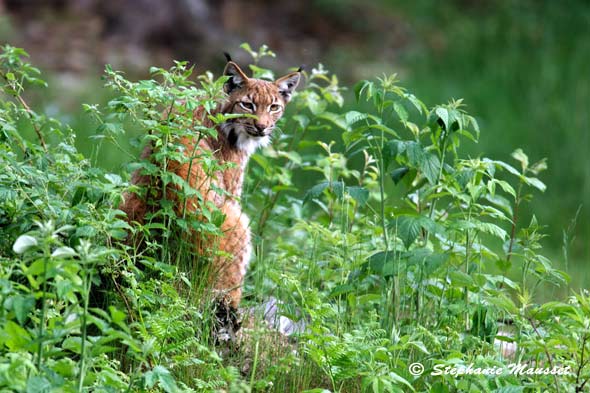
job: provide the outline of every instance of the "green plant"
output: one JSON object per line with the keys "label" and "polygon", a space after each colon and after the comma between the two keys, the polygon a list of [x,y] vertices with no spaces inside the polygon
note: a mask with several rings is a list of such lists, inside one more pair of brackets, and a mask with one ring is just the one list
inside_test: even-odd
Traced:
{"label": "green plant", "polygon": [[[355,85],[355,110],[345,110],[338,79],[320,66],[306,73],[308,85],[296,94],[273,145],[252,156],[243,204],[252,214],[257,254],[247,278],[243,329],[235,346],[219,346],[211,334],[215,323],[207,290],[207,267],[216,247],[197,252],[187,244],[188,232],[217,237],[223,216],[212,206],[205,206],[196,216],[177,216],[169,195],[125,183],[132,169],[153,176],[174,190],[172,198],[200,197],[184,181],[165,171],[168,161],[184,159],[175,140],[184,134],[215,135],[216,129],[196,124],[192,113],[199,106],[211,111],[220,99],[224,79],[205,73],[195,82],[189,64],[178,62],[169,70],[152,68],[152,79],[132,82],[107,66],[104,80],[115,96],[105,105],[84,105],[85,112],[97,123],[95,156],[109,144],[129,155],[121,142],[132,129],[140,135],[135,144],[154,148],[153,159],[131,163],[122,175],[106,172],[76,150],[74,130],[32,110],[22,93],[29,84],[43,85],[22,51],[5,45],[0,56],[1,100],[0,118],[0,388],[21,391],[73,391],[390,392],[415,391],[460,392],[543,390],[565,392],[585,390],[589,378],[588,359],[589,299],[584,290],[567,300],[538,303],[538,293],[547,285],[563,285],[569,279],[541,254],[542,228],[534,217],[523,216],[522,206],[531,200],[533,190],[546,191],[538,177],[546,166],[543,160],[532,164],[520,148],[512,153],[517,166],[481,156],[464,157],[463,145],[478,138],[479,128],[460,100],[430,108],[401,86],[394,75]],[[508,361],[570,369],[567,375],[506,373],[494,378],[479,374],[457,375],[438,373],[439,369],[506,367]],[[117,207],[125,190],[144,193],[155,207],[145,222],[129,225]],[[287,338],[269,328],[255,306],[273,296],[283,323],[298,323],[298,332]],[[271,73],[258,65],[261,57],[274,55],[265,46],[257,51],[244,45],[255,61],[251,71],[262,77]],[[517,345],[509,360],[496,345],[500,337]],[[198,157],[212,174],[221,167],[209,154]],[[420,361],[425,373],[414,375],[410,366]],[[310,179],[307,184],[296,183],[299,173]],[[501,334],[506,324],[512,327],[512,334]]]}

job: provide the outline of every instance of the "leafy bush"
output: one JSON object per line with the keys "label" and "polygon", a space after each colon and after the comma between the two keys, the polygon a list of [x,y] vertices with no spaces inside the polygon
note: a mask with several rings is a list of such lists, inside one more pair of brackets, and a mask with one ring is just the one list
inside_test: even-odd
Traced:
{"label": "leafy bush", "polygon": [[[194,195],[185,182],[162,170],[168,160],[183,159],[174,137],[189,134],[210,135],[217,131],[195,123],[192,114],[199,105],[211,110],[221,98],[223,80],[204,73],[196,84],[186,63],[178,62],[169,70],[152,68],[153,79],[133,83],[107,66],[105,80],[115,96],[107,105],[84,105],[86,112],[97,122],[96,155],[106,146],[117,147],[132,129],[140,134],[138,145],[158,148],[152,159],[132,163],[122,174],[107,173],[75,150],[75,131],[31,109],[22,94],[25,86],[43,83],[21,49],[5,46],[0,59],[3,98],[0,110],[0,238],[2,307],[0,313],[0,387],[17,391],[227,391],[388,392],[417,391],[456,392],[545,390],[556,391],[583,391],[590,376],[587,366],[590,298],[584,291],[565,302],[536,303],[536,295],[546,284],[561,285],[569,279],[540,254],[541,228],[535,218],[522,218],[518,211],[535,190],[546,191],[538,176],[546,167],[544,160],[532,164],[522,150],[513,151],[514,165],[484,157],[466,158],[461,155],[461,144],[477,140],[480,128],[459,100],[429,108],[401,86],[393,75],[355,85],[357,110],[343,112],[339,80],[319,65],[307,73],[307,86],[296,94],[273,145],[252,156],[242,203],[251,216],[256,252],[245,287],[246,305],[254,306],[273,296],[281,314],[305,327],[289,338],[271,332],[257,315],[246,315],[241,341],[229,348],[217,345],[210,333],[215,323],[206,289],[206,268],[213,249],[194,255],[183,234],[194,230],[215,238],[223,218],[213,207],[204,207],[197,217],[177,217],[166,195],[152,194],[156,207],[145,223],[130,226],[117,208],[125,191],[146,192],[126,182],[132,169],[155,175],[178,190],[176,199]],[[438,375],[434,372],[447,367],[504,367],[513,362],[545,367],[568,367],[570,374]],[[257,61],[272,54],[265,46],[256,52],[245,45],[255,61],[251,68],[256,77],[273,77]],[[299,171],[316,183],[306,190],[292,180]],[[507,355],[497,346],[501,340],[517,344],[515,352]],[[210,155],[200,159],[213,172],[221,167]],[[144,245],[127,241],[128,234],[139,237]],[[424,373],[412,373],[417,362],[425,367]]]}

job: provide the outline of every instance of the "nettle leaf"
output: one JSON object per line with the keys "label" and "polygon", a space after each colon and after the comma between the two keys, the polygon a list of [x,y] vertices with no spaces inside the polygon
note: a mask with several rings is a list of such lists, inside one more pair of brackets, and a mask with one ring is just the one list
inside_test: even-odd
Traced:
{"label": "nettle leaf", "polygon": [[415,249],[404,253],[403,258],[407,258],[408,264],[411,265],[416,265],[420,266],[423,271],[425,275],[429,275],[435,271],[447,261],[450,257],[450,255],[446,253],[433,253],[433,251],[425,248],[421,248],[419,249]]}
{"label": "nettle leaf", "polygon": [[175,381],[171,373],[165,367],[158,365],[153,368],[153,370],[146,372],[144,375],[146,387],[152,389],[157,382],[161,388],[168,393],[171,393],[179,391]]}
{"label": "nettle leaf", "polygon": [[318,184],[310,188],[305,194],[303,198],[302,204],[306,204],[309,200],[317,199],[330,184],[331,183],[326,181]]}
{"label": "nettle leaf", "polygon": [[369,116],[367,113],[363,113],[356,111],[350,111],[345,114],[345,120],[346,122],[349,127],[353,126],[356,123],[365,120],[369,118]]}
{"label": "nettle leaf", "polygon": [[412,245],[419,235],[422,230],[430,232],[438,233],[442,232],[442,227],[431,219],[425,216],[411,216],[407,215],[405,216],[401,216],[389,224],[397,229],[397,235],[403,242],[407,249]]}
{"label": "nettle leaf", "polygon": [[50,381],[44,377],[40,376],[32,376],[27,380],[26,393],[30,393],[47,392],[51,391],[52,385]]}
{"label": "nettle leaf", "polygon": [[421,146],[418,142],[411,141],[406,143],[405,148],[409,163],[413,166],[420,168],[423,164],[426,158],[426,154]]}
{"label": "nettle leaf", "polygon": [[26,348],[29,343],[31,339],[30,334],[22,327],[14,322],[9,320],[5,324],[3,329],[0,333],[1,335],[3,344],[11,351],[16,352]]}
{"label": "nettle leaf", "polygon": [[319,198],[326,189],[330,189],[337,198],[343,198],[344,194],[347,194],[362,206],[369,200],[369,192],[366,188],[357,186],[345,186],[343,182],[332,182],[324,181],[314,186],[308,190],[304,196],[302,204],[304,204],[311,200]]}
{"label": "nettle leaf", "polygon": [[398,269],[396,262],[395,264],[394,255],[395,255],[393,251],[382,251],[374,254],[368,257],[365,266],[367,268],[383,277],[387,277],[392,276],[396,274]]}
{"label": "nettle leaf", "polygon": [[381,154],[383,158],[385,168],[387,168],[391,162],[393,162],[401,152],[399,148],[403,148],[405,151],[405,145],[401,144],[399,140],[391,140],[384,144],[381,150]]}
{"label": "nettle leaf", "polygon": [[350,187],[346,187],[346,193],[348,193],[360,206],[364,206],[368,200],[369,198],[369,192],[366,188],[357,186],[352,186]]}
{"label": "nettle leaf", "polygon": [[453,285],[460,286],[473,286],[474,284],[473,278],[469,275],[462,271],[457,270],[449,273],[449,277]]}
{"label": "nettle leaf", "polygon": [[465,230],[474,230],[489,234],[505,241],[508,236],[506,231],[498,226],[492,223],[484,222],[476,220],[469,220],[471,221],[463,220],[457,220],[453,225],[454,229]]}
{"label": "nettle leaf", "polygon": [[34,237],[27,235],[22,235],[18,237],[13,246],[13,251],[17,254],[21,254],[23,253],[30,248],[35,246],[39,243],[37,241]]}
{"label": "nettle leaf", "polygon": [[80,354],[81,352],[81,347],[82,341],[81,337],[68,337],[63,341],[62,346],[63,349],[68,350],[76,354]]}
{"label": "nettle leaf", "polygon": [[27,320],[30,313],[33,309],[35,305],[35,297],[32,295],[16,295],[12,300],[12,308],[18,321],[22,325]]}
{"label": "nettle leaf", "polygon": [[423,112],[427,112],[427,108],[423,102],[418,99],[415,95],[408,93],[407,92],[404,96],[407,100],[411,102],[412,104],[419,112],[421,115]]}

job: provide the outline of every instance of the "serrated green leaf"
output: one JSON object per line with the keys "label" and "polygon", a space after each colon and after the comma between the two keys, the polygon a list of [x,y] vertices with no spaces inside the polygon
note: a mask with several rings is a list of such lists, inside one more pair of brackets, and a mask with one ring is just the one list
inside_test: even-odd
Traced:
{"label": "serrated green leaf", "polygon": [[369,192],[366,188],[357,186],[353,186],[349,187],[346,187],[346,191],[360,206],[364,206],[368,200],[369,198]]}
{"label": "serrated green leaf", "polygon": [[391,226],[395,226],[397,230],[397,235],[403,242],[406,248],[410,247],[416,239],[422,230],[430,232],[439,232],[440,228],[439,225],[429,218],[425,216],[415,216],[403,215],[405,216],[400,216],[389,225]]}
{"label": "serrated green leaf", "polygon": [[12,300],[12,307],[16,317],[19,323],[23,325],[28,318],[29,314],[33,309],[35,305],[35,297],[32,295],[16,295]]}
{"label": "serrated green leaf", "polygon": [[0,332],[0,343],[2,343],[11,351],[17,352],[23,349],[26,349],[27,344],[29,344],[31,338],[28,332],[22,327],[14,322],[10,320],[5,323],[3,331]]}
{"label": "serrated green leaf", "polygon": [[172,375],[165,367],[159,365],[154,367],[151,371],[144,373],[146,386],[149,388],[153,388],[157,382],[166,393],[175,393],[179,390],[174,379]]}
{"label": "serrated green leaf", "polygon": [[357,122],[365,120],[369,118],[369,116],[367,113],[363,113],[356,111],[350,111],[345,114],[345,120],[349,128],[353,126]]}
{"label": "serrated green leaf", "polygon": [[449,273],[449,278],[450,278],[453,285],[460,286],[470,286],[474,285],[474,282],[472,277],[465,273],[461,271],[453,271]]}
{"label": "serrated green leaf", "polygon": [[330,182],[326,181],[315,185],[308,190],[307,191],[303,197],[303,204],[304,204],[310,201],[310,200],[318,198],[322,193],[327,188],[330,186]]}
{"label": "serrated green leaf", "polygon": [[391,162],[393,162],[399,153],[398,144],[399,141],[395,140],[391,140],[384,144],[381,150],[381,155],[383,158],[384,163],[384,167],[387,168]]}
{"label": "serrated green leaf", "polygon": [[45,377],[33,375],[27,381],[26,389],[26,393],[43,393],[52,391],[52,384]]}
{"label": "serrated green leaf", "polygon": [[62,344],[62,348],[70,351],[76,354],[80,354],[81,352],[81,345],[82,341],[81,337],[69,337],[64,340]]}
{"label": "serrated green leaf", "polygon": [[378,274],[383,277],[388,277],[397,274],[397,264],[395,263],[394,256],[395,255],[393,251],[382,251],[374,254],[368,257],[366,262],[366,266],[373,272]]}
{"label": "serrated green leaf", "polygon": [[406,153],[409,162],[412,166],[420,168],[424,162],[426,155],[421,145],[417,142],[413,141],[406,143],[405,150],[406,148]]}
{"label": "serrated green leaf", "polygon": [[327,188],[331,188],[331,189],[338,198],[342,198],[344,192],[344,188],[343,183],[337,182],[331,183],[327,181],[324,181],[310,188],[306,193],[303,198],[302,204],[304,204],[311,200],[318,198]]}
{"label": "serrated green leaf", "polygon": [[405,93],[405,98],[408,99],[419,112],[421,115],[423,112],[427,112],[427,109],[423,102],[421,101],[412,94],[407,93],[406,95]]}

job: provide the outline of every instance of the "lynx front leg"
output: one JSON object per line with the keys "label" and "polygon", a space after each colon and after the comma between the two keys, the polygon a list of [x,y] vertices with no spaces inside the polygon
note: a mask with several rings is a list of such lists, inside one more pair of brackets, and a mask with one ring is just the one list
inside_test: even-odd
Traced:
{"label": "lynx front leg", "polygon": [[223,234],[220,240],[219,249],[226,255],[215,258],[214,266],[215,282],[214,287],[221,292],[226,300],[232,308],[237,309],[241,299],[242,290],[242,286],[246,271],[251,255],[251,250],[249,224],[248,217],[241,210],[236,203],[226,204],[221,210],[226,216],[225,221],[221,227]]}

